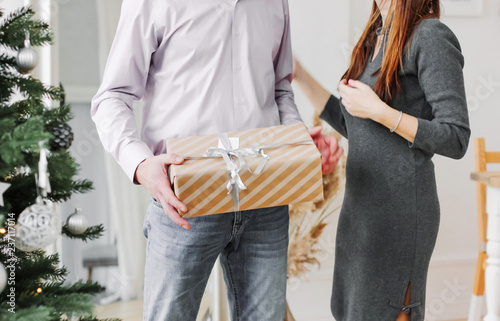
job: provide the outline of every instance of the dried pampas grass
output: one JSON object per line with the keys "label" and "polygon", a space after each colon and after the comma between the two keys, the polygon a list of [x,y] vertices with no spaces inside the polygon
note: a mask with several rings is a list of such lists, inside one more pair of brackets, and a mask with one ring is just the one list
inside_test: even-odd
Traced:
{"label": "dried pampas grass", "polygon": [[[289,250],[289,262],[287,272],[289,276],[299,277],[304,276],[309,270],[309,266],[320,265],[320,263],[314,255],[320,251],[316,246],[318,239],[321,235],[323,230],[327,223],[321,223],[316,225],[304,235],[300,235],[300,230],[296,229],[293,237],[294,241],[290,243]],[[290,260],[290,255],[293,259]]]}

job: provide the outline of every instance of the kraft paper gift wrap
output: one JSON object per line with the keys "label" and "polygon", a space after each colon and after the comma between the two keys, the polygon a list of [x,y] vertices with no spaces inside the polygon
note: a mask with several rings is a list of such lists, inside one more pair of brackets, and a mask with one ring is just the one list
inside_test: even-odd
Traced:
{"label": "kraft paper gift wrap", "polygon": [[191,217],[235,211],[270,207],[303,202],[318,201],[323,199],[323,190],[321,166],[321,156],[303,123],[232,132],[226,134],[179,138],[167,140],[167,152],[177,154],[185,158],[183,165],[171,165],[169,174],[176,196],[189,208],[187,213],[180,212],[185,217]]}

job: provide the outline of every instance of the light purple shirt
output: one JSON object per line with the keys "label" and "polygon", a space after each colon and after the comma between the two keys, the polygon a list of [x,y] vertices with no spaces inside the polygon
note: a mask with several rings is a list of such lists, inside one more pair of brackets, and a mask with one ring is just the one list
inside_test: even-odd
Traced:
{"label": "light purple shirt", "polygon": [[[292,73],[292,54],[290,41],[288,0],[124,0],[119,25],[109,56],[101,86],[92,103],[91,113],[106,151],[112,154],[132,181],[138,164],[148,157],[166,152],[165,140],[171,138],[210,134],[301,122],[291,89]],[[132,101],[143,99],[142,132],[139,136],[132,109]]]}

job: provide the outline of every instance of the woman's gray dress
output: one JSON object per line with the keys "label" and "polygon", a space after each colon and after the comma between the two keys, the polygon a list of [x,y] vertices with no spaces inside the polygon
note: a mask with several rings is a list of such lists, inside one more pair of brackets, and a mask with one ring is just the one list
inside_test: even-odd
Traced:
{"label": "woman's gray dress", "polygon": [[[428,267],[435,243],[439,225],[440,215],[432,157],[435,153],[456,159],[463,157],[467,149],[470,133],[462,69],[464,62],[459,43],[452,31],[437,19],[426,19],[416,28],[410,48],[405,54],[400,77],[404,93],[392,102],[391,107],[418,118],[418,130],[413,144],[376,122],[351,116],[338,99],[332,96],[320,116],[348,139],[347,174],[345,196],[339,220],[336,241],[335,264],[331,308],[336,321],[395,321],[401,311],[411,312],[411,321],[424,321],[424,308]],[[381,67],[383,47],[373,62],[369,62],[360,80],[373,88],[378,76],[373,74]],[[411,282],[411,305],[404,306],[405,291]]]}

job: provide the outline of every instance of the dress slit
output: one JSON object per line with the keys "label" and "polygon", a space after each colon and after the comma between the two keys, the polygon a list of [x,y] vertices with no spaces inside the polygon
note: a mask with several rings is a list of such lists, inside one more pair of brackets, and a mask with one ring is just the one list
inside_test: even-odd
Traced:
{"label": "dress slit", "polygon": [[[403,298],[402,302],[405,302],[401,305],[393,302],[389,302],[389,305],[396,308],[400,309],[400,311],[410,315],[410,321],[412,318],[411,309],[417,307],[421,305],[421,302],[410,303],[412,302],[412,292],[411,281],[409,281],[405,289]],[[399,314],[396,320],[397,321],[399,318]]]}

